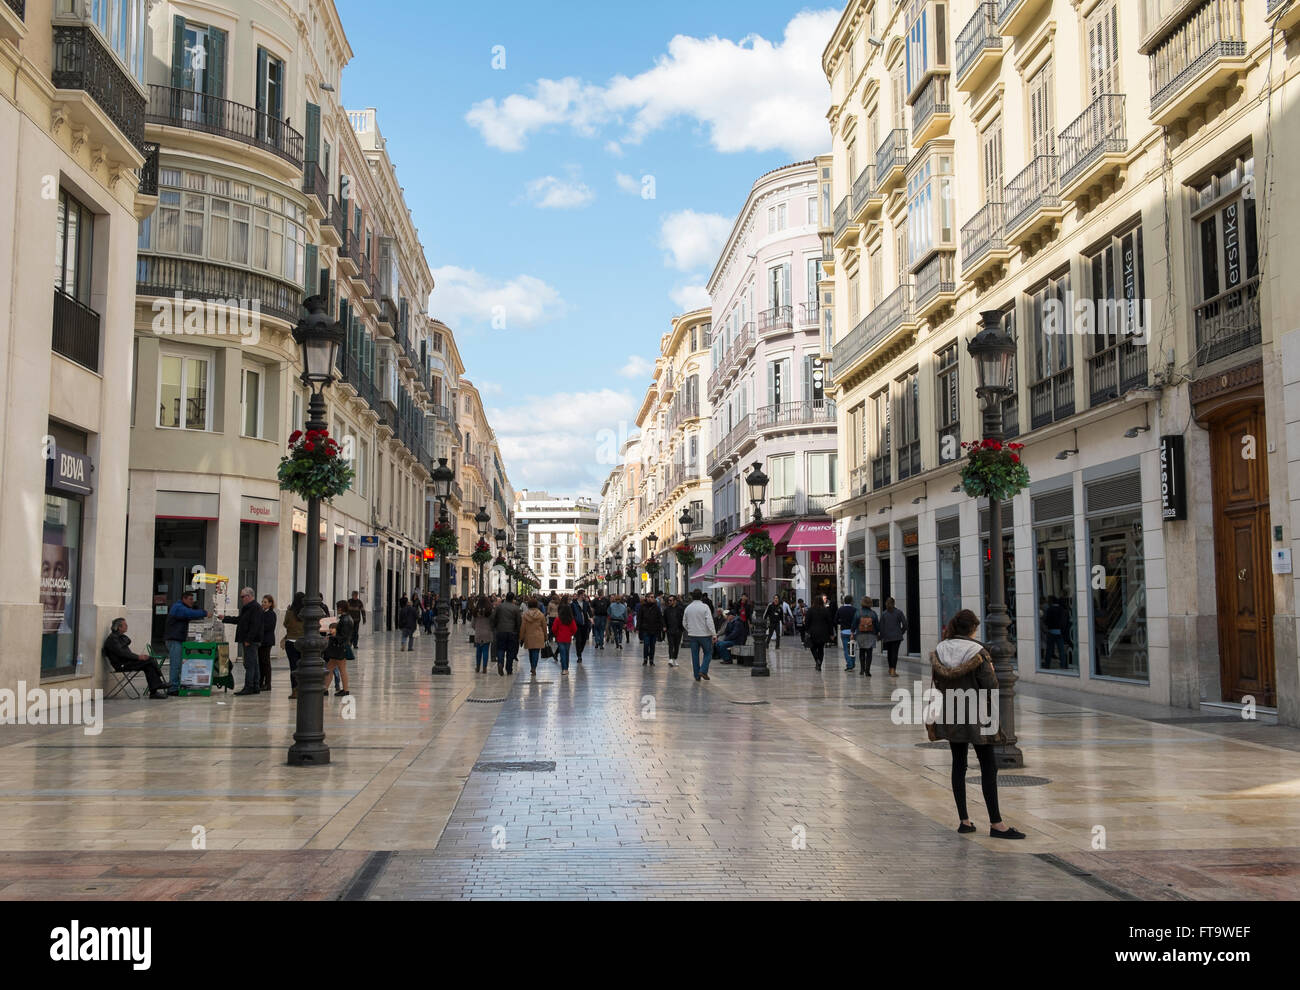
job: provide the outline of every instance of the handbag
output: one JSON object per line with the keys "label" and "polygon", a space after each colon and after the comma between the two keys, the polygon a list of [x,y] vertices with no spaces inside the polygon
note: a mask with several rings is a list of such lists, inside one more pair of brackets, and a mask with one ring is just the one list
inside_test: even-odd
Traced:
{"label": "handbag", "polygon": [[555,651],[550,642],[548,641],[543,647],[540,654],[543,659],[552,659],[556,656]]}

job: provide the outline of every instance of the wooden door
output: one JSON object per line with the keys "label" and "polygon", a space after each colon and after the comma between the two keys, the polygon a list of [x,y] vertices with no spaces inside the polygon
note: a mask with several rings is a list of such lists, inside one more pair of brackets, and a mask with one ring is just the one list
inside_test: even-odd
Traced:
{"label": "wooden door", "polygon": [[1223,701],[1241,702],[1249,696],[1263,707],[1275,707],[1277,699],[1273,649],[1273,588],[1270,557],[1270,520],[1264,409],[1261,404],[1234,411],[1211,425],[1211,446],[1215,517],[1215,543],[1217,598],[1222,693]]}

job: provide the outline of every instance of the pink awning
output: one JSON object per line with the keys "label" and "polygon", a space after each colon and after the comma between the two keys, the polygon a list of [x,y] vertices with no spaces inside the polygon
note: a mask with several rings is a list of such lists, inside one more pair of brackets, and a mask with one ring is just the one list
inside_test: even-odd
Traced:
{"label": "pink awning", "polygon": [[690,581],[701,581],[711,575],[716,566],[744,540],[746,534],[742,533],[737,535],[727,542],[720,551],[711,558],[691,576]]}
{"label": "pink awning", "polygon": [[801,551],[834,550],[836,546],[835,524],[826,520],[825,522],[800,522],[789,540],[788,551]]}
{"label": "pink awning", "polygon": [[[742,582],[752,579],[755,571],[755,561],[746,555],[743,550],[736,550],[717,572],[717,580],[727,582]],[[791,527],[790,523],[766,523],[764,527],[774,544],[780,544]]]}

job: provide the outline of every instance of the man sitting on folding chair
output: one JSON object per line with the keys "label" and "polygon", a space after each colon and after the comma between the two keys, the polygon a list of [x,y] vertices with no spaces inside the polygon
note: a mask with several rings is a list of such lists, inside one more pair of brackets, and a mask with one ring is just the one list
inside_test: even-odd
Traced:
{"label": "man sitting on folding chair", "polygon": [[107,699],[123,693],[132,698],[139,698],[140,694],[133,684],[134,677],[141,671],[145,674],[151,699],[164,699],[168,697],[166,685],[157,662],[145,654],[135,654],[131,649],[131,640],[126,635],[128,627],[125,618],[118,618],[113,621],[110,634],[103,644],[103,655],[114,671],[120,675],[116,688],[108,694]]}

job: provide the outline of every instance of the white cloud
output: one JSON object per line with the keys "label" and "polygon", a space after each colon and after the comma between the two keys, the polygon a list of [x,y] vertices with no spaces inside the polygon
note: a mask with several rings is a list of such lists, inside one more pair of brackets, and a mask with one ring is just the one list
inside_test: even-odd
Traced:
{"label": "white cloud", "polygon": [[660,246],[668,252],[666,263],[682,271],[694,270],[702,266],[712,268],[732,226],[732,221],[722,215],[698,213],[692,210],[685,210],[667,215],[661,223]]}
{"label": "white cloud", "polygon": [[584,136],[593,136],[604,126],[619,123],[623,129],[618,142],[606,142],[607,152],[621,154],[621,144],[635,143],[680,117],[704,127],[715,150],[729,152],[781,150],[802,158],[827,150],[830,144],[825,115],[831,97],[821,66],[821,53],[837,22],[840,10],[802,11],[787,23],[782,40],[774,42],[754,34],[737,40],[676,35],[651,69],[633,76],[617,75],[602,87],[571,78],[538,80],[531,95],[512,94],[499,103],[492,98],[475,104],[466,117],[490,146],[509,151],[523,150],[531,133],[565,125]]}
{"label": "white cloud", "polygon": [[615,141],[608,141],[605,146],[605,151],[612,156],[620,158],[623,157],[623,151],[621,145]]}
{"label": "white cloud", "polygon": [[616,183],[621,190],[632,195],[640,195],[642,190],[642,184],[641,180],[633,176],[618,172],[616,175]]}
{"label": "white cloud", "polygon": [[488,408],[487,414],[501,447],[503,462],[514,488],[545,489],[553,494],[598,497],[601,485],[617,461],[609,459],[629,433],[635,432],[634,418],[639,408],[639,399],[630,393],[607,390],[531,396],[512,406]]}
{"label": "white cloud", "polygon": [[639,355],[631,355],[627,362],[619,371],[620,376],[631,379],[646,379],[652,375],[655,363]]}
{"label": "white cloud", "polygon": [[430,312],[453,325],[457,323],[483,324],[498,329],[529,328],[559,317],[566,311],[566,304],[556,289],[540,279],[529,275],[519,275],[507,280],[495,280],[474,270],[449,265],[433,270],[436,287],[430,299]]}
{"label": "white cloud", "polygon": [[677,287],[670,291],[670,297],[680,312],[687,312],[710,307],[712,302],[705,285],[687,285]]}
{"label": "white cloud", "polygon": [[527,186],[528,199],[536,207],[542,209],[573,209],[585,207],[595,200],[595,193],[584,183],[578,180],[565,180],[552,176],[546,176],[529,182]]}

